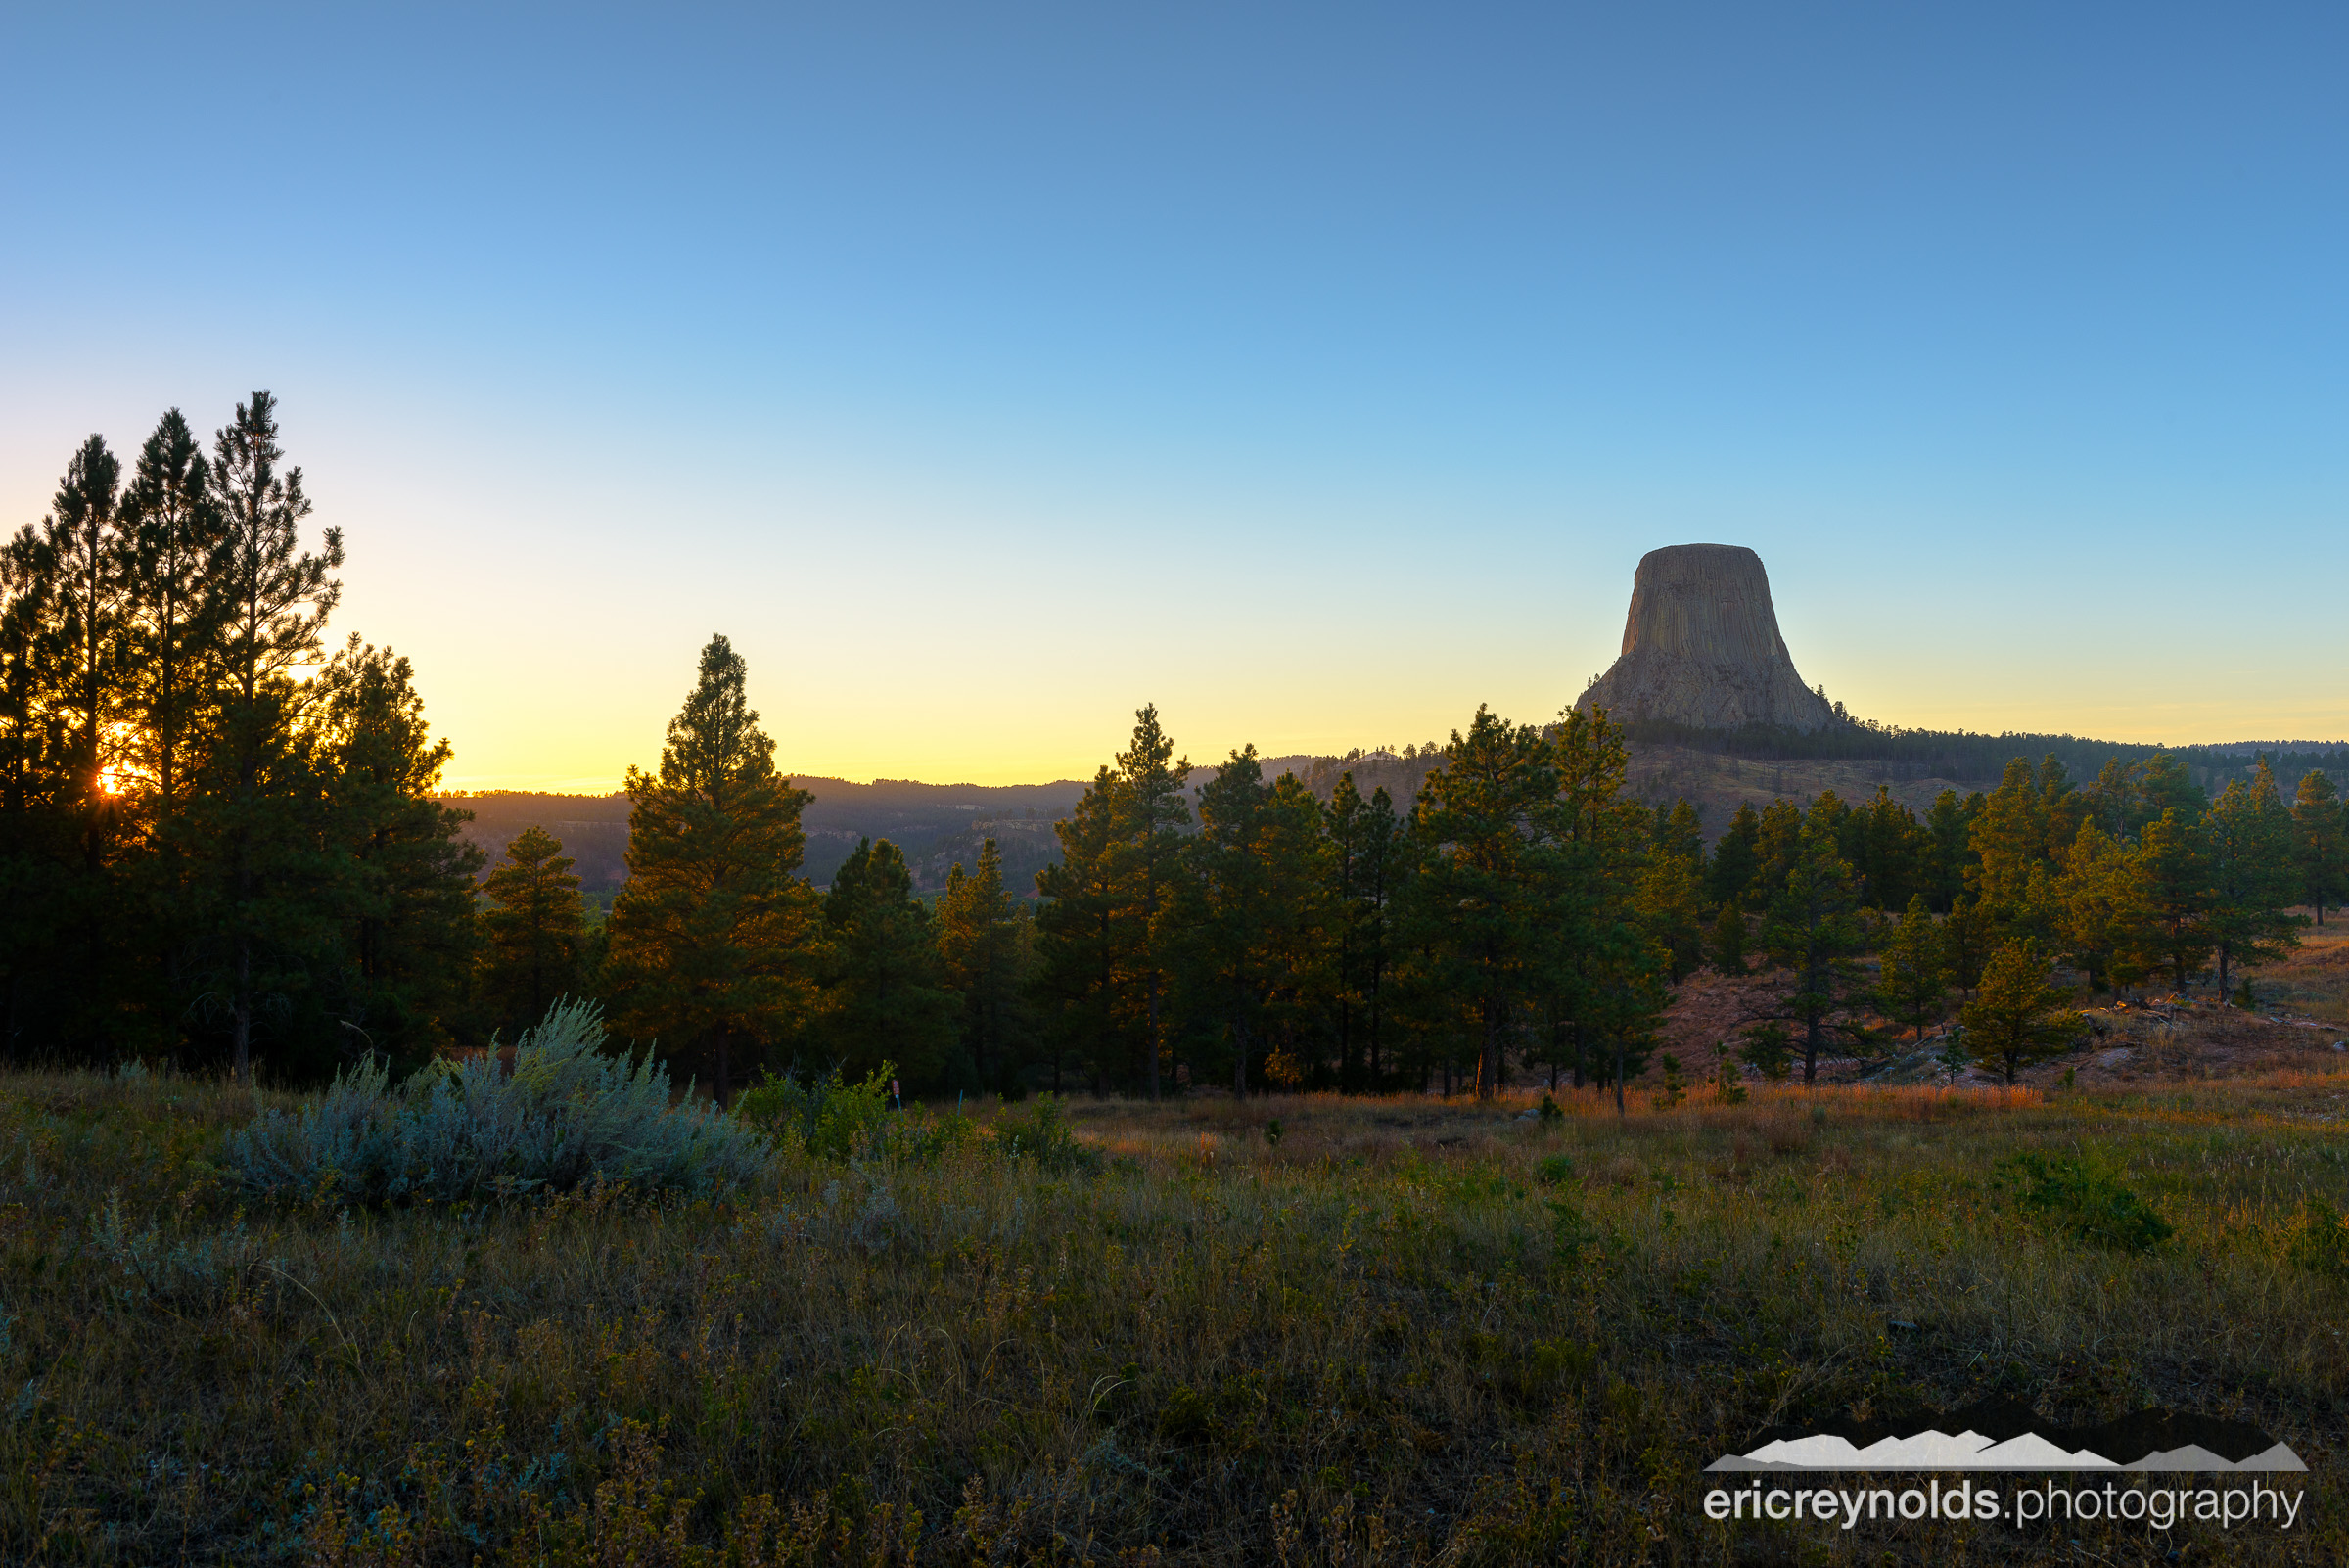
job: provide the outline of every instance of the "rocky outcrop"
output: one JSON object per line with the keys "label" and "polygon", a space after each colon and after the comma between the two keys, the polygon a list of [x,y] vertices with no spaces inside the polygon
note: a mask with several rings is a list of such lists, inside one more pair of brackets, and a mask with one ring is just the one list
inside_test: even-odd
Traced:
{"label": "rocky outcrop", "polygon": [[1827,699],[1806,686],[1787,654],[1775,618],[1766,572],[1758,555],[1743,546],[1688,544],[1651,551],[1637,565],[1620,658],[1575,704],[1580,709],[1605,708],[1618,722],[1664,721],[1716,731],[1761,724],[1810,732],[1839,721]]}

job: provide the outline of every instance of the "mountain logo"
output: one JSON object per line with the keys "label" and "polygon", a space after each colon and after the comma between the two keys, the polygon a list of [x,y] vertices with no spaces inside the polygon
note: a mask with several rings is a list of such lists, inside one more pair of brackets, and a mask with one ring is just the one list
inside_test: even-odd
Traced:
{"label": "mountain logo", "polygon": [[2245,1423],[2157,1409],[2144,1410],[2092,1427],[2066,1428],[2044,1422],[2013,1401],[1991,1399],[1947,1414],[1905,1421],[1833,1421],[1810,1428],[1784,1427],[1764,1431],[1746,1453],[1727,1455],[1706,1467],[1709,1472],[1932,1471],[2104,1472],[2305,1472],[2306,1466],[2289,1446]]}

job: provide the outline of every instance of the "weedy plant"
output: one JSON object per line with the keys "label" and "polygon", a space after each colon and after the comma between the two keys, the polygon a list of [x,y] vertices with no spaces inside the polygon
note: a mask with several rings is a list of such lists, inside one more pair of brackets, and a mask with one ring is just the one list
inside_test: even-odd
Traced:
{"label": "weedy plant", "polygon": [[447,1201],[546,1190],[567,1191],[595,1180],[644,1191],[677,1190],[698,1195],[735,1187],[767,1166],[771,1148],[754,1130],[690,1097],[673,1104],[668,1071],[650,1055],[607,1054],[601,1009],[591,1002],[564,1000],[517,1041],[510,1073],[493,1051],[457,1062],[432,1064],[394,1089],[375,1057],[338,1075],[327,1090],[291,1110],[271,1109],[226,1141],[226,1162],[249,1192],[368,1205],[413,1199]]}
{"label": "weedy plant", "polygon": [[2304,1205],[2290,1238],[2287,1254],[2296,1265],[2323,1274],[2349,1276],[2349,1220],[2330,1204],[2321,1199],[2310,1199]]}
{"label": "weedy plant", "polygon": [[1099,1171],[1104,1160],[1100,1150],[1076,1138],[1067,1122],[1061,1097],[1050,1093],[1038,1095],[1033,1107],[1024,1114],[1002,1116],[994,1125],[995,1148],[1008,1158],[1032,1162],[1038,1170],[1053,1174],[1089,1174]]}
{"label": "weedy plant", "polygon": [[2045,1217],[2086,1240],[2131,1252],[2145,1252],[2175,1233],[2167,1221],[2147,1202],[2122,1182],[2119,1171],[2102,1159],[2051,1158],[2035,1153],[2023,1153],[2002,1162],[1999,1169],[2012,1181],[2019,1206]]}
{"label": "weedy plant", "polygon": [[844,1082],[837,1066],[822,1074],[812,1074],[803,1083],[796,1074],[770,1075],[736,1098],[735,1113],[743,1122],[765,1132],[780,1145],[814,1157],[838,1160],[860,1159],[878,1151],[889,1123],[888,1086],[896,1071],[895,1063],[884,1061],[878,1070],[856,1083]]}

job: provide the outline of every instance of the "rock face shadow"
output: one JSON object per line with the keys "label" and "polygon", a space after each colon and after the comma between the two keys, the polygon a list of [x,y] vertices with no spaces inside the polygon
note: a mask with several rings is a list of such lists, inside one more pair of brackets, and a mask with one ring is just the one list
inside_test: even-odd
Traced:
{"label": "rock face shadow", "polygon": [[1620,658],[1576,703],[1578,709],[1603,708],[1618,721],[1660,721],[1718,731],[1762,724],[1808,732],[1838,722],[1830,702],[1802,682],[1780,636],[1765,567],[1751,548],[1716,544],[1686,544],[1650,551],[1637,565]]}

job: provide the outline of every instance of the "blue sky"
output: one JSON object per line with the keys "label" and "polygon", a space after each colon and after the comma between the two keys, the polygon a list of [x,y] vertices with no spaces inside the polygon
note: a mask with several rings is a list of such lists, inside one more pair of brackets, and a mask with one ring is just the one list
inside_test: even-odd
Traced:
{"label": "blue sky", "polygon": [[2180,741],[2349,735],[2336,623],[2349,506],[2348,13],[2328,8],[1750,6],[1606,8],[969,5],[727,9],[19,8],[0,23],[0,491],[11,527],[38,517],[70,447],[93,429],[129,450],[168,404],[211,429],[253,386],[280,394],[289,448],[351,550],[339,624],[410,653],[461,784],[596,786],[652,758],[710,630],[735,637],[786,765],[815,773],[1004,781],[1090,773],[1148,699],[1197,759],[1251,739],[1269,754],[1439,737],[1484,703],[1527,720],[1552,715],[1614,656],[1635,562],[1654,546],[1710,538],[1760,550],[1797,666],[1858,713],[1896,722]]}

